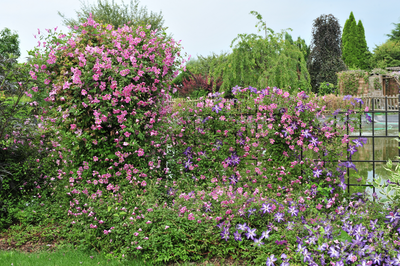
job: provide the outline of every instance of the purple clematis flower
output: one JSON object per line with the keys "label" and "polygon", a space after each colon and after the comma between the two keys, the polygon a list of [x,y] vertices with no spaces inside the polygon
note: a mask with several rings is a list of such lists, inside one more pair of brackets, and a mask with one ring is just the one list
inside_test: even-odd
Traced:
{"label": "purple clematis flower", "polygon": [[306,138],[308,138],[312,136],[309,132],[309,131],[307,128],[306,130],[302,130],[302,136]]}
{"label": "purple clematis flower", "polygon": [[264,245],[264,242],[262,242],[262,238],[258,239],[256,239],[255,237],[254,242],[257,246]]}
{"label": "purple clematis flower", "polygon": [[296,209],[295,206],[292,206],[288,208],[288,213],[290,213],[292,217],[295,216],[297,217],[298,215],[299,210]]}
{"label": "purple clematis flower", "polygon": [[249,239],[254,240],[254,237],[256,237],[256,232],[255,234],[256,229],[254,229],[248,228],[247,230],[247,234],[246,232],[245,234],[248,240]]}
{"label": "purple clematis flower", "polygon": [[386,214],[386,218],[389,219],[388,223],[392,223],[397,220],[400,219],[400,215],[396,212],[395,213],[391,212],[387,215]]}
{"label": "purple clematis flower", "polygon": [[221,235],[221,239],[228,241],[229,237],[229,227],[227,228],[228,227],[224,227],[220,235]]}
{"label": "purple clematis flower", "polygon": [[317,147],[318,145],[318,138],[316,137],[317,138],[311,137],[311,140],[308,141],[314,146]]}
{"label": "purple clematis flower", "polygon": [[363,147],[363,145],[359,139],[355,139],[351,141],[354,143],[355,143],[355,147]]}
{"label": "purple clematis flower", "polygon": [[271,208],[270,204],[263,203],[261,208],[260,209],[263,213],[264,215],[266,212],[270,213],[272,209],[272,206]]}
{"label": "purple clematis flower", "polygon": [[247,231],[248,228],[246,223],[242,224],[237,224],[236,228],[239,230],[243,231]]}
{"label": "purple clematis flower", "polygon": [[238,179],[235,175],[234,173],[229,179],[232,181],[229,183],[235,185],[238,181]]}
{"label": "purple clematis flower", "polygon": [[371,115],[370,117],[369,114],[366,113],[365,116],[368,122],[371,123],[372,123]]}
{"label": "purple clematis flower", "polygon": [[220,110],[221,112],[222,108],[221,108],[217,105],[215,105],[212,109],[212,111],[214,111],[218,114]]}
{"label": "purple clematis flower", "polygon": [[343,101],[351,99],[353,97],[350,95],[346,95],[345,97],[344,95]]}
{"label": "purple clematis flower", "polygon": [[337,114],[341,111],[340,107],[339,109],[336,109],[333,113],[332,115],[334,116],[339,115]]}
{"label": "purple clematis flower", "polygon": [[354,99],[357,103],[361,103],[361,105],[364,104],[364,103],[361,98],[354,98]]}
{"label": "purple clematis flower", "polygon": [[231,166],[232,165],[232,161],[231,157],[229,157],[224,161],[229,165],[227,166]]}
{"label": "purple clematis flower", "polygon": [[218,149],[216,150],[220,150],[222,144],[223,144],[221,140],[216,140],[215,144],[213,145]]}
{"label": "purple clematis flower", "polygon": [[249,214],[248,217],[249,217],[256,212],[256,211],[255,207],[254,209],[250,209],[248,210]]}
{"label": "purple clematis flower", "polygon": [[257,93],[257,89],[250,86],[247,88],[251,91],[249,92],[256,93]]}
{"label": "purple clematis flower", "polygon": [[381,255],[380,253],[379,255],[375,253],[376,254],[372,255],[372,262],[376,264],[380,265],[382,260]]}
{"label": "purple clematis flower", "polygon": [[279,212],[274,215],[276,221],[279,223],[284,220],[284,214],[283,213],[279,213]]}
{"label": "purple clematis flower", "polygon": [[237,231],[233,234],[234,236],[235,241],[242,241],[241,234]]}
{"label": "purple clematis flower", "polygon": [[344,190],[348,187],[347,186],[344,182],[341,182],[338,186]]}
{"label": "purple clematis flower", "polygon": [[187,147],[183,153],[185,156],[189,156],[187,155],[191,154],[192,150],[191,152],[192,147],[188,147],[188,149]]}
{"label": "purple clematis flower", "polygon": [[268,239],[269,237],[270,230],[266,230],[268,231],[263,231],[261,235],[260,239]]}
{"label": "purple clematis flower", "polygon": [[352,155],[359,150],[356,149],[356,146],[352,145],[349,145],[349,149],[346,150],[349,151],[351,155]]}
{"label": "purple clematis flower", "polygon": [[235,155],[232,155],[231,157],[231,161],[233,166],[238,165],[240,161],[239,156]]}
{"label": "purple clematis flower", "polygon": [[240,91],[241,87],[240,87],[236,85],[236,86],[232,88],[232,94],[235,95],[237,94],[237,91]]}
{"label": "purple clematis flower", "polygon": [[329,254],[331,258],[339,258],[339,254],[340,255],[338,251],[336,250],[335,249],[332,245],[329,249],[328,254]]}
{"label": "purple clematis flower", "polygon": [[321,169],[317,169],[313,171],[313,176],[319,178],[322,173],[322,170]]}
{"label": "purple clematis flower", "polygon": [[192,163],[190,159],[186,162],[185,162],[184,166],[185,168],[189,168],[190,167]]}
{"label": "purple clematis flower", "polygon": [[268,258],[266,262],[266,265],[268,266],[272,266],[276,265],[273,263],[277,260],[274,256],[274,254],[272,254],[271,257]]}
{"label": "purple clematis flower", "polygon": [[396,254],[398,255],[391,261],[395,264],[393,265],[400,265],[400,254]]}

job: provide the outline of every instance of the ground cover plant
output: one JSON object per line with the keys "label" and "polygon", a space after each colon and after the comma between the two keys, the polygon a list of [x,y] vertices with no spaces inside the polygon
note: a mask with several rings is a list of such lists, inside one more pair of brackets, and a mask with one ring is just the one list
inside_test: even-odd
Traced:
{"label": "ground cover plant", "polygon": [[[44,93],[52,104],[40,118],[42,132],[53,129],[50,154],[33,165],[50,174],[39,177],[47,182],[34,188],[35,202],[20,211],[18,218],[22,221],[31,219],[30,213],[37,213],[36,223],[56,223],[60,228],[60,233],[81,249],[94,249],[110,259],[126,260],[136,258],[161,264],[173,261],[197,261],[215,257],[241,259],[259,265],[289,265],[400,264],[397,232],[400,216],[394,205],[386,211],[358,195],[351,197],[346,193],[345,174],[348,168],[355,168],[350,156],[366,142],[363,138],[352,139],[344,133],[346,119],[352,130],[356,129],[356,119],[363,113],[354,105],[363,101],[348,95],[342,99],[346,104],[344,117],[336,110],[333,117],[324,123],[318,122],[326,107],[315,95],[297,91],[291,94],[278,88],[235,87],[231,89],[232,99],[224,99],[224,93],[211,94],[193,108],[183,108],[171,114],[172,106],[167,104],[169,87],[168,83],[177,74],[179,50],[173,39],[165,42],[146,28],[125,27],[115,30],[106,25],[100,25],[90,18],[75,35],[50,37],[45,50],[35,50],[31,76],[47,80],[41,91],[34,86],[31,93]],[[9,141],[17,140],[18,136],[10,136]]]}

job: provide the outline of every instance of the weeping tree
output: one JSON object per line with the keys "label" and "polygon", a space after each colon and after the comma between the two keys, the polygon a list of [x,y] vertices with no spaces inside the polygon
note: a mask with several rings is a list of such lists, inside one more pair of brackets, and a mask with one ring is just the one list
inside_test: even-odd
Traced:
{"label": "weeping tree", "polygon": [[310,83],[310,79],[303,53],[296,44],[285,40],[286,31],[284,30],[280,33],[275,33],[272,29],[268,28],[259,13],[253,11],[249,13],[255,15],[258,20],[257,26],[258,30],[264,32],[264,36],[253,34],[240,34],[231,42],[232,53],[228,55],[224,63],[211,66],[210,72],[214,78],[222,77],[223,83],[219,91],[225,91],[227,96],[231,96],[230,94],[231,88],[237,85],[243,87],[251,86],[259,88],[272,87],[278,87],[290,91],[295,91],[299,89],[307,91],[311,89]]}
{"label": "weeping tree", "polygon": [[322,15],[313,21],[311,52],[307,62],[307,67],[311,77],[311,84],[314,92],[317,93],[321,82],[326,82],[334,84],[337,84],[337,77],[336,73],[341,71],[346,70],[346,66],[342,59],[342,52],[341,29],[339,22],[332,14],[328,15]]}

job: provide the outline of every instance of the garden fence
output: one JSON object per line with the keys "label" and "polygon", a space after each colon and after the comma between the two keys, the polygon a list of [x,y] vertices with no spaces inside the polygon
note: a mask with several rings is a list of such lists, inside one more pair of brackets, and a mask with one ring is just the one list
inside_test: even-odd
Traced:
{"label": "garden fence", "polygon": [[[400,94],[393,96],[379,96],[375,97],[369,96],[353,96],[355,97],[363,99],[364,104],[359,103],[359,107],[363,109],[364,117],[367,112],[372,118],[372,135],[363,135],[363,124],[361,119],[359,125],[360,130],[358,135],[350,135],[348,124],[349,118],[348,116],[346,124],[347,128],[347,135],[349,135],[350,140],[357,138],[372,138],[372,160],[352,160],[353,164],[355,162],[372,163],[372,172],[373,180],[375,180],[376,168],[376,163],[386,163],[386,160],[375,160],[375,139],[380,138],[393,138],[399,136],[388,135],[388,115],[396,116],[398,122],[397,125],[398,131],[400,134],[400,111],[399,106],[400,98]],[[374,122],[376,121],[377,113],[380,113],[380,117],[385,117],[385,136],[379,136],[375,135],[375,129]],[[203,100],[186,100],[184,101],[172,100],[171,103],[181,103],[182,107],[193,108],[200,102],[206,102]],[[357,186],[372,187],[374,193],[376,193],[374,185],[362,184],[358,184],[350,183],[350,176],[349,169],[347,169],[347,189],[350,194],[350,187]],[[242,113],[243,116],[252,116],[256,115],[255,113],[251,114],[246,114]],[[258,127],[254,125],[255,132],[257,133]],[[347,152],[347,158],[350,158],[350,152]],[[365,111],[365,106],[368,106],[369,110]],[[400,162],[399,160],[392,160],[392,162]],[[339,112],[339,114],[344,114],[347,112]],[[347,145],[347,150],[349,147],[349,142]],[[257,160],[255,159],[247,159],[250,160]],[[400,155],[400,148],[399,150],[399,157]],[[254,109],[258,111],[258,108]],[[400,141],[399,143],[399,149],[400,147]],[[303,156],[301,152],[301,157]]]}
{"label": "garden fence", "polygon": [[364,104],[362,105],[363,109],[367,106],[372,109],[372,103],[373,103],[375,111],[388,110],[398,110],[399,108],[399,94],[396,95],[390,96],[373,96],[361,95],[355,96],[353,97],[360,98],[363,100]]}

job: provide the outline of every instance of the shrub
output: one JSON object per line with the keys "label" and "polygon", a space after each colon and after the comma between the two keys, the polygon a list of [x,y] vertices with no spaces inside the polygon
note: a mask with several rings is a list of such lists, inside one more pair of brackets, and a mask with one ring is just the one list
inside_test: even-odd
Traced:
{"label": "shrub", "polygon": [[203,97],[210,93],[213,93],[213,87],[217,93],[218,92],[222,84],[222,83],[221,79],[218,79],[210,78],[207,76],[204,77],[199,74],[198,75],[194,75],[192,76],[188,79],[184,79],[182,83],[183,85],[182,86],[177,88],[179,93],[181,97],[187,97],[196,98]]}
{"label": "shrub", "polygon": [[318,92],[318,95],[322,96],[330,94],[338,94],[337,88],[334,84],[327,82],[322,82],[320,85]]}
{"label": "shrub", "polygon": [[[17,64],[15,59],[11,58],[5,58],[0,55],[0,67],[2,74],[0,77],[0,91],[4,97],[0,99],[0,200],[0,228],[4,228],[10,224],[15,220],[14,211],[19,211],[20,205],[23,205],[35,195],[40,187],[44,189],[47,183],[45,174],[36,168],[44,161],[39,161],[47,157],[49,150],[49,138],[51,139],[51,131],[45,132],[38,127],[33,121],[39,117],[32,114],[34,103],[22,103],[21,99],[30,95],[27,91],[33,81],[28,74],[24,65]],[[51,162],[47,165],[51,170]]]}

